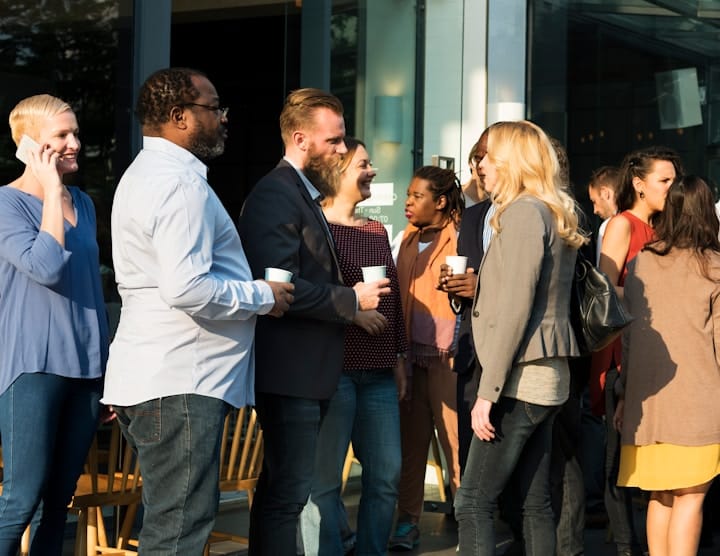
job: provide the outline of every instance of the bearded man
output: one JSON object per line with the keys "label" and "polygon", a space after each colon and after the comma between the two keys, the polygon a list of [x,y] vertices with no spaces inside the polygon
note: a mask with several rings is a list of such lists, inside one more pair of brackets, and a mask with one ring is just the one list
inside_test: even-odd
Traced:
{"label": "bearded man", "polygon": [[143,127],[143,148],[124,174],[116,190],[112,213],[113,260],[123,307],[118,329],[110,350],[103,402],[113,407],[124,435],[137,450],[143,482],[144,520],[139,540],[141,554],[190,556],[202,554],[218,509],[219,448],[224,419],[230,405],[240,407],[254,403],[254,327],[258,313],[280,318],[292,301],[293,284],[253,280],[235,225],[206,180],[207,168],[203,162],[224,153],[228,109],[221,107],[216,89],[204,74],[188,68],[168,68],[152,74],[140,89],[135,113]]}
{"label": "bearded man", "polygon": [[344,143],[345,129],[342,104],[335,96],[318,89],[306,88],[289,93],[280,117],[280,129],[285,148],[284,159],[256,185],[245,202],[239,221],[240,233],[254,275],[261,276],[265,267],[278,267],[294,273],[295,300],[284,320],[259,318],[256,333],[256,408],[264,433],[264,462],[251,509],[249,550],[251,555],[295,555],[298,517],[309,497],[314,470],[316,438],[329,401],[337,387],[342,369],[345,326],[353,321],[357,311],[377,308],[380,296],[389,294],[389,280],[358,284],[351,288],[343,285],[331,235],[319,205],[321,196],[330,192],[341,157],[347,150]]}

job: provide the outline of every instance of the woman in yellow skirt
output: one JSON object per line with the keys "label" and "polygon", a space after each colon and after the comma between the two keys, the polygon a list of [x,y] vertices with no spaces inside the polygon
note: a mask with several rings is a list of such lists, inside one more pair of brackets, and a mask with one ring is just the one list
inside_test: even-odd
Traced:
{"label": "woman in yellow skirt", "polygon": [[623,340],[623,371],[619,385],[621,399],[614,416],[614,426],[623,434],[618,485],[636,487],[651,492],[647,515],[647,536],[650,556],[694,556],[697,552],[702,522],[702,503],[714,477],[720,473],[720,296],[720,256],[719,227],[711,191],[702,179],[690,176],[675,182],[668,191],[665,208],[656,227],[657,239],[649,244],[630,264],[624,294],[629,310],[636,320],[630,325]]}

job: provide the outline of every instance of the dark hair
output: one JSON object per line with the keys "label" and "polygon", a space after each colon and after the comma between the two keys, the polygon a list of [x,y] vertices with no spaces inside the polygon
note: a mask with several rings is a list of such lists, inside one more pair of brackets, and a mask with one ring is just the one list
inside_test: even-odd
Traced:
{"label": "dark hair", "polygon": [[347,152],[342,155],[340,160],[339,169],[340,173],[344,172],[349,166],[359,146],[362,146],[363,148],[367,148],[363,141],[354,137],[349,137],[344,137],[344,142],[347,149]]}
{"label": "dark hair", "polygon": [[548,137],[553,148],[559,165],[559,175],[562,187],[572,193],[572,185],[570,181],[569,164],[569,158],[566,149],[560,141],[554,137],[548,136]]}
{"label": "dark hair", "polygon": [[637,177],[644,181],[652,169],[655,161],[662,160],[671,162],[675,168],[676,178],[681,177],[683,172],[680,158],[676,151],[666,147],[658,146],[653,146],[635,151],[627,155],[622,162],[616,195],[616,199],[619,212],[632,208],[636,200],[636,192],[633,186],[633,179]]}
{"label": "dark hair", "polygon": [[673,248],[694,250],[704,276],[708,276],[706,251],[720,252],[720,241],[718,237],[720,226],[714,204],[712,191],[704,180],[697,176],[686,176],[675,181],[668,191],[663,212],[658,216],[655,227],[656,240],[646,245],[645,249],[662,256],[668,254]]}
{"label": "dark hair", "polygon": [[588,187],[595,189],[604,186],[610,188],[617,194],[619,187],[619,182],[620,169],[613,166],[602,166],[594,170],[591,175]]}
{"label": "dark hair", "polygon": [[172,108],[193,101],[199,97],[200,93],[191,80],[193,76],[206,77],[204,73],[191,68],[175,67],[157,71],[148,77],[139,90],[135,113],[141,125],[152,128],[156,128],[170,120],[170,113]]}
{"label": "dark hair", "polygon": [[303,88],[291,92],[287,97],[279,119],[282,138],[286,145],[290,143],[292,134],[296,129],[312,128],[315,111],[320,108],[327,108],[339,115],[343,115],[343,106],[341,101],[334,95],[323,90],[315,88]]}
{"label": "dark hair", "polygon": [[442,196],[446,196],[446,204],[443,210],[443,214],[447,217],[452,219],[456,224],[459,223],[465,204],[461,185],[455,173],[451,170],[441,168],[437,166],[424,166],[419,168],[414,172],[413,177],[428,181],[433,200],[436,201]]}

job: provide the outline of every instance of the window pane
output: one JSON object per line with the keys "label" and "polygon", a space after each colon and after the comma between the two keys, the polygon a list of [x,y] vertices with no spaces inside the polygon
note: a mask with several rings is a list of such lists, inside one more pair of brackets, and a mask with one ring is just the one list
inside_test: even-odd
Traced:
{"label": "window pane", "polygon": [[128,142],[131,119],[130,40],[131,0],[48,0],[47,1],[5,2],[0,9],[0,80],[3,85],[0,101],[4,130],[0,135],[0,183],[5,184],[17,178],[25,168],[14,157],[15,148],[7,124],[7,115],[19,100],[35,94],[48,93],[59,97],[68,102],[76,112],[81,132],[80,172],[69,177],[69,183],[80,186],[92,196],[98,211],[98,237],[101,249],[101,262],[110,267],[109,210],[115,185],[129,158]]}

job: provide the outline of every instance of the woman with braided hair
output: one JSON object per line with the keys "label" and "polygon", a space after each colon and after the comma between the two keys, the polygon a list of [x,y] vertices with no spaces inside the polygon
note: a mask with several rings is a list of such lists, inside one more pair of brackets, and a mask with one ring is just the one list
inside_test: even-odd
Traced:
{"label": "woman with braided hair", "polygon": [[412,549],[419,541],[418,523],[423,507],[425,469],[429,445],[435,427],[448,465],[450,486],[453,496],[459,484],[458,435],[457,423],[456,376],[452,370],[456,317],[448,303],[447,294],[437,288],[441,267],[447,255],[456,255],[458,227],[464,204],[461,186],[453,171],[433,166],[425,166],[416,170],[408,188],[404,213],[409,223],[405,230],[399,251],[397,263],[400,290],[409,344],[408,357],[408,397],[400,403],[400,415],[402,446],[402,467],[399,487],[397,528],[389,543],[390,550]]}

